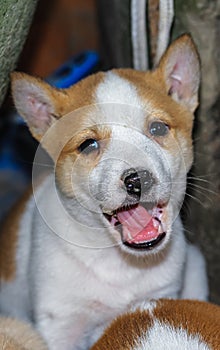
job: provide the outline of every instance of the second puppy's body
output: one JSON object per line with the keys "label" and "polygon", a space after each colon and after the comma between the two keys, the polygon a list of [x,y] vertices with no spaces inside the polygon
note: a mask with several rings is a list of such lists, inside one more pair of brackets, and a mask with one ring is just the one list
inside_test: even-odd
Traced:
{"label": "second puppy's body", "polygon": [[51,175],[39,186],[34,187],[34,195],[15,211],[13,220],[14,226],[10,228],[10,218],[5,227],[5,234],[2,235],[7,252],[1,272],[2,287],[0,298],[1,309],[6,313],[19,317],[32,319],[48,343],[50,350],[88,349],[97,339],[110,321],[133,304],[150,298],[173,297],[204,299],[208,296],[203,258],[195,247],[188,245],[184,238],[182,225],[178,215],[186,184],[186,174],[192,164],[192,149],[191,132],[193,120],[193,112],[196,107],[199,82],[199,67],[197,54],[190,38],[185,35],[173,44],[163,58],[158,69],[151,73],[135,72],[131,70],[121,70],[98,74],[67,90],[55,90],[39,80],[20,74],[14,75],[13,92],[17,109],[26,119],[34,136],[40,141],[56,163],[55,177]]}
{"label": "second puppy's body", "polygon": [[192,300],[168,300],[163,299],[155,301],[153,300],[133,308],[133,310],[121,315],[112,322],[111,326],[107,328],[103,335],[91,350],[153,350],[219,350],[220,342],[220,332],[219,328],[220,320],[220,307],[210,303]]}

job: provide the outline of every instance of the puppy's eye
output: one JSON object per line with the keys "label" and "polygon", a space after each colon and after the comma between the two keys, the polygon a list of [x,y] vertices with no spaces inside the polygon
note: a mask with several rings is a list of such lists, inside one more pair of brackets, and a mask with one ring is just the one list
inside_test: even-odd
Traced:
{"label": "puppy's eye", "polygon": [[169,129],[169,127],[166,123],[159,121],[154,121],[156,122],[152,122],[149,129],[151,135],[154,136],[164,136],[168,133]]}
{"label": "puppy's eye", "polygon": [[98,141],[97,141],[94,139],[89,139],[85,140],[78,148],[78,151],[81,153],[83,153],[87,155],[95,151],[99,150],[100,145],[99,145]]}

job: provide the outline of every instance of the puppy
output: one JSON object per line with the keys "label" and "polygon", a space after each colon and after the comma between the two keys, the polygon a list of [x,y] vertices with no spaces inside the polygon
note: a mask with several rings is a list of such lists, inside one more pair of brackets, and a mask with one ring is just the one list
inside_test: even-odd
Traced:
{"label": "puppy", "polygon": [[125,349],[134,350],[177,350],[210,350],[208,349],[217,350],[220,348],[220,332],[219,328],[220,320],[220,307],[216,305],[205,302],[188,300],[168,300],[164,299],[157,301],[152,301],[142,305],[135,310],[118,317],[105,332],[91,350],[121,350]]}
{"label": "puppy", "polygon": [[38,169],[42,162],[39,149],[35,159],[33,171],[33,195],[28,196],[18,204],[6,221],[1,238],[0,248],[1,264],[1,283],[0,306],[4,313],[24,319],[32,319],[52,350],[87,349],[96,341],[110,321],[134,303],[143,301],[149,298],[172,297],[206,299],[208,294],[204,261],[198,249],[186,243],[179,214],[186,187],[186,177],[193,161],[192,140],[193,113],[198,105],[198,93],[200,78],[200,68],[198,54],[190,36],[184,34],[172,44],[162,58],[157,69],[151,72],[142,72],[129,69],[121,69],[93,75],[66,90],[57,90],[39,79],[20,73],[12,74],[12,92],[16,108],[26,121],[33,135],[49,153],[55,164],[54,171],[41,183],[37,185]]}

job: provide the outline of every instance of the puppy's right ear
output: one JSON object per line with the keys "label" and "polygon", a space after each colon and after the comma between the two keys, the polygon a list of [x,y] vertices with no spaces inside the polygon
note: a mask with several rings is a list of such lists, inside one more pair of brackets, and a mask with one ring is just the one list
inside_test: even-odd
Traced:
{"label": "puppy's right ear", "polygon": [[64,91],[54,88],[42,80],[28,75],[24,73],[15,72],[11,74],[12,88],[12,94],[15,106],[18,112],[24,119],[27,123],[32,134],[39,142],[50,126],[58,119],[62,116],[62,111],[60,107],[64,105],[66,101],[67,97]]}

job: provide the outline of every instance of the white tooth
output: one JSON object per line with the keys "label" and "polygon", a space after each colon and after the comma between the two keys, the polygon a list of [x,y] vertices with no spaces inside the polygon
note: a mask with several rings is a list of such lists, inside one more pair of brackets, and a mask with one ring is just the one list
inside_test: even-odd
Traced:
{"label": "white tooth", "polygon": [[132,240],[132,237],[129,231],[128,232],[128,236],[129,240]]}
{"label": "white tooth", "polygon": [[160,234],[164,232],[162,225],[161,223],[159,226],[158,233]]}

